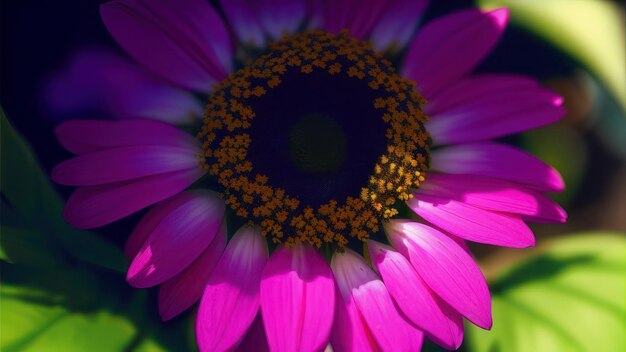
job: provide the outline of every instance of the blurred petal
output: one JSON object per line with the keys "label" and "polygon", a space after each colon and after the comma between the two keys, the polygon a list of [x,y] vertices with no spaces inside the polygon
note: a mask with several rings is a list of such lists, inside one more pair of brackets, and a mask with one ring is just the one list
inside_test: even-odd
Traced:
{"label": "blurred petal", "polygon": [[146,67],[165,78],[183,87],[203,92],[210,91],[212,84],[225,78],[231,69],[232,49],[228,32],[217,12],[205,0],[163,0],[157,1],[135,0],[116,0],[101,5],[101,16],[108,30],[120,45],[134,58]]}
{"label": "blurred petal", "polygon": [[403,69],[403,76],[417,82],[417,88],[427,99],[431,99],[439,90],[472,71],[492,49],[500,38],[508,21],[508,9],[498,9],[488,12],[473,9],[458,12],[442,17],[431,22],[418,32],[410,47],[405,59]]}
{"label": "blurred petal", "polygon": [[213,193],[203,191],[184,192],[175,198],[182,198],[186,200],[163,218],[148,237],[130,265],[127,275],[127,280],[133,287],[150,287],[168,280],[188,267],[208,246],[218,232],[224,212],[224,202]]}
{"label": "blurred petal", "polygon": [[334,310],[334,285],[333,276],[329,266],[316,248],[302,243],[290,248],[281,245],[271,256],[264,270],[261,285],[261,310],[269,344],[272,351],[313,351],[322,350],[328,343]]}
{"label": "blurred petal", "polygon": [[431,290],[422,280],[405,257],[391,248],[375,241],[369,240],[368,247],[372,263],[382,278],[387,289],[403,313],[417,326],[428,334],[430,338],[443,347],[450,350],[458,349],[463,339],[463,321],[461,315],[455,311],[436,295]]}
{"label": "blurred petal", "polygon": [[518,215],[495,212],[478,208],[456,200],[428,195],[415,193],[413,198],[406,203],[415,213],[434,225],[461,238],[471,241],[501,246],[520,248],[534,246],[535,240],[531,230]]}
{"label": "blurred petal", "polygon": [[411,39],[421,17],[430,0],[395,0],[386,10],[375,26],[370,36],[370,41],[373,45],[375,50],[380,52],[391,51],[398,51],[405,47]]}
{"label": "blurred petal", "polygon": [[366,263],[361,256],[348,249],[343,253],[336,252],[332,257],[331,265],[337,284],[345,302],[349,302],[351,296],[361,316],[381,350],[413,351],[421,348],[422,333],[407,323],[397,310],[383,283]]}
{"label": "blurred petal", "polygon": [[459,201],[482,209],[523,215],[529,219],[535,219],[541,222],[553,222],[562,223],[566,221],[567,216],[564,210],[551,199],[537,192],[516,184],[506,181],[485,177],[470,175],[434,174],[429,174],[428,180],[413,194],[422,194]]}
{"label": "blurred petal", "polygon": [[406,221],[392,220],[385,228],[392,246],[409,259],[413,267],[428,286],[451,306],[475,324],[488,330],[492,325],[491,311],[491,301],[489,291],[485,279],[473,259],[454,241],[435,229],[419,223]]}
{"label": "blurred petal", "polygon": [[159,304],[159,312],[163,321],[169,320],[184,311],[196,302],[202,295],[208,279],[217,263],[226,245],[227,231],[225,223],[223,219],[220,228],[209,246],[186,269],[176,276],[160,285],[158,298]]}
{"label": "blurred petal", "polygon": [[74,191],[68,200],[63,211],[63,218],[69,223],[75,227],[83,229],[93,228],[105,225],[118,220],[144,208],[181,192],[206,173],[198,167],[182,171],[156,175],[128,181],[123,181],[109,184],[93,186],[83,186]]}
{"label": "blurred petal", "polygon": [[551,192],[561,192],[565,186],[562,178],[558,171],[530,154],[510,146],[493,142],[478,142],[476,143],[445,147],[432,152],[431,167],[434,170],[451,174],[463,174],[493,177],[526,185],[540,191]]}
{"label": "blurred petal", "polygon": [[111,121],[93,120],[74,120],[63,123],[55,129],[56,136],[65,149],[75,154],[83,154],[117,147],[146,145],[167,146],[188,148],[192,150],[199,148],[198,142],[195,138],[173,126],[161,122],[146,120]]}
{"label": "blurred petal", "polygon": [[243,340],[239,345],[236,350],[238,352],[248,352],[252,351],[259,352],[269,352],[269,348],[263,324],[263,321],[260,312],[259,312],[247,332]]}
{"label": "blurred petal", "polygon": [[372,31],[377,22],[386,11],[390,4],[389,2],[381,0],[344,0],[340,1],[330,0],[322,0],[324,5],[324,12],[323,25],[325,30],[331,33],[338,33],[346,28],[352,37],[360,39],[365,39]]}
{"label": "blurred petal", "polygon": [[163,146],[130,146],[104,150],[78,156],[63,162],[52,169],[51,176],[52,180],[60,184],[81,186],[90,185],[97,185],[134,179],[147,176],[197,168],[199,164],[195,151],[186,148]]}
{"label": "blurred petal", "polygon": [[266,241],[257,229],[248,227],[243,227],[234,235],[209,279],[201,301],[196,323],[196,335],[200,351],[220,351],[234,349],[243,338],[257,314],[260,305],[259,292],[261,276],[268,257],[268,250]]}

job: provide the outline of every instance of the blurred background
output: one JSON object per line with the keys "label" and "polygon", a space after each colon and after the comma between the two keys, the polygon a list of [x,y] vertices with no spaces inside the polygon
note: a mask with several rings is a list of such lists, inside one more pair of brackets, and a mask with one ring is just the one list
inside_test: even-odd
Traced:
{"label": "blurred background", "polygon": [[[537,238],[538,248],[522,250],[502,249],[482,245],[471,247],[490,282],[494,303],[494,328],[490,333],[468,326],[463,351],[626,351],[626,294],[626,42],[624,2],[615,0],[433,0],[421,22],[470,6],[493,7],[506,6],[511,9],[512,22],[497,48],[477,70],[485,72],[510,72],[533,76],[564,96],[568,115],[558,124],[506,139],[540,157],[561,172],[568,187],[564,193],[553,196],[569,213],[569,222],[563,225],[531,225]],[[125,283],[124,273],[128,264],[119,249],[142,213],[91,232],[70,229],[58,215],[72,188],[53,185],[46,179],[52,166],[69,157],[53,136],[54,127],[69,116],[60,116],[45,105],[42,90],[50,75],[66,67],[73,52],[86,47],[120,50],[106,31],[99,17],[99,1],[76,0],[56,1],[3,0],[0,4],[0,103],[3,109],[1,178],[2,196],[0,244],[0,351],[194,351],[193,311],[163,324],[157,314],[156,289],[134,290]],[[88,118],[105,117],[95,110]],[[436,346],[426,345],[426,350],[437,350]]]}

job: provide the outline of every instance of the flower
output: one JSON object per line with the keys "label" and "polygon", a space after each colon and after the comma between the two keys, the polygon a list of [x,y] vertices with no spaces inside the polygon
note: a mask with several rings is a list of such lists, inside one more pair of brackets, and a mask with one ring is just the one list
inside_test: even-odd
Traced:
{"label": "flower", "polygon": [[[55,167],[51,176],[57,183],[79,186],[65,205],[64,218],[78,228],[92,228],[108,224],[152,205],[128,239],[126,254],[132,259],[126,280],[136,288],[160,285],[159,306],[163,320],[174,317],[201,299],[196,326],[200,350],[243,350],[304,351],[321,350],[330,342],[336,351],[388,350],[419,351],[424,336],[449,349],[459,348],[463,337],[463,317],[485,329],[491,328],[491,302],[486,283],[464,240],[508,247],[534,246],[534,238],[525,221],[564,222],[567,214],[543,193],[563,190],[563,181],[556,170],[521,150],[489,140],[552,123],[563,116],[562,99],[527,77],[471,73],[498,41],[508,20],[508,10],[466,10],[432,21],[410,38],[425,1],[348,1],[236,0],[220,2],[226,21],[209,4],[199,0],[149,2],[126,0],[104,3],[101,16],[112,35],[131,56],[165,82],[209,96],[196,140],[175,126],[159,121],[139,119],[116,121],[68,121],[55,130],[63,146],[77,156]],[[382,52],[392,57],[408,44],[400,75]],[[226,222],[244,223],[229,240]],[[146,98],[140,85],[133,93]],[[236,46],[229,28],[239,40]]]}

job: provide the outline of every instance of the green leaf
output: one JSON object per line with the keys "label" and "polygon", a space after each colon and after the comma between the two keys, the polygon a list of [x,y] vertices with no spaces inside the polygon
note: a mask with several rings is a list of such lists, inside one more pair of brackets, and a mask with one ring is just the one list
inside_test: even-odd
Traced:
{"label": "green leaf", "polygon": [[626,238],[625,234],[591,233],[565,237],[548,242],[545,247],[539,249],[539,253],[507,269],[496,277],[490,284],[493,303],[494,325],[491,331],[484,331],[468,323],[468,345],[472,351],[484,352],[506,351],[626,351],[626,345],[623,333],[626,329],[625,287],[626,259]]}
{"label": "green leaf", "polygon": [[[55,246],[60,246],[71,256],[79,260],[123,273],[127,266],[126,260],[120,249],[92,233],[77,230],[65,223],[61,216],[63,203],[39,165],[31,149],[16,131],[5,116],[4,111],[0,108],[1,152],[1,171],[2,187],[0,191],[9,204],[2,203],[2,225],[10,224],[12,229],[5,236],[4,229],[0,241],[0,251],[4,260],[13,261],[16,257],[20,263],[30,265],[43,264],[41,259],[50,260],[50,253],[55,251]],[[14,235],[24,234],[26,238],[19,238]]]}
{"label": "green leaf", "polygon": [[593,0],[476,0],[483,8],[506,7],[510,9],[512,23],[523,27],[548,41],[582,63],[607,86],[616,100],[620,102],[622,109],[626,110],[626,52],[624,43],[626,42],[626,31],[624,27],[623,12],[618,4],[612,1]]}

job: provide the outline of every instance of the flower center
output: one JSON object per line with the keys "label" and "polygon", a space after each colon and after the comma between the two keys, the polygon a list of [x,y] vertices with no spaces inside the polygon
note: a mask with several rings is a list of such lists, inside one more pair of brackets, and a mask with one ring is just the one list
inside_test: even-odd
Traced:
{"label": "flower center", "polygon": [[342,247],[352,238],[365,241],[371,233],[380,232],[380,222],[397,214],[396,202],[409,199],[411,189],[419,186],[428,167],[430,138],[424,127],[426,117],[421,110],[424,100],[414,89],[414,84],[396,74],[391,64],[367,44],[342,33],[334,35],[321,31],[311,31],[286,38],[272,45],[270,51],[248,66],[232,74],[217,86],[209,98],[202,129],[198,135],[205,151],[203,165],[224,188],[225,201],[238,215],[257,222],[276,243],[305,241],[318,246],[329,243]]}

